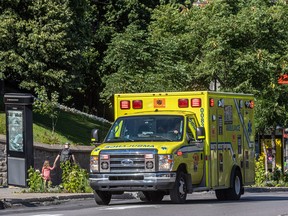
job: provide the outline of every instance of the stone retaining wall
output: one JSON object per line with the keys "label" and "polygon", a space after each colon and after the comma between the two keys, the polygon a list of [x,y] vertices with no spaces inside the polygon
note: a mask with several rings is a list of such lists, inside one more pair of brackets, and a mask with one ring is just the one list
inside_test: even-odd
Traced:
{"label": "stone retaining wall", "polygon": [[6,186],[7,184],[7,162],[6,162],[7,160],[6,155],[7,157],[6,150],[6,143],[4,142],[0,142],[0,186]]}
{"label": "stone retaining wall", "polygon": [[[44,160],[49,160],[51,166],[53,166],[54,161],[56,157],[62,149],[64,145],[50,145],[46,144],[34,143],[34,168],[41,171]],[[80,167],[87,170],[89,173],[89,163],[91,150],[95,147],[92,146],[71,146],[71,150],[73,151],[75,158]],[[6,143],[1,136],[0,145],[0,186],[7,186],[7,164]],[[51,173],[52,181],[54,185],[61,183],[61,171],[59,165],[59,160],[56,167]]]}

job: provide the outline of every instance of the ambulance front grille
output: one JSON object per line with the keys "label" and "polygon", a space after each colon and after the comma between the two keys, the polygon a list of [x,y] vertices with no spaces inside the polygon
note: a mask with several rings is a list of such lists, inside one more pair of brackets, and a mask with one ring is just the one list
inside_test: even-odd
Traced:
{"label": "ambulance front grille", "polygon": [[[144,150],[132,149],[128,149],[126,150],[104,150],[100,152],[100,159],[99,163],[100,167],[100,172],[121,173],[132,173],[151,172],[155,171],[155,157],[157,150]],[[101,155],[109,155],[109,160],[102,159]],[[154,157],[149,159],[148,159],[144,157],[148,154],[152,155],[153,153]],[[150,163],[150,167],[146,167],[148,162]],[[151,163],[153,164],[152,169],[151,167]]]}

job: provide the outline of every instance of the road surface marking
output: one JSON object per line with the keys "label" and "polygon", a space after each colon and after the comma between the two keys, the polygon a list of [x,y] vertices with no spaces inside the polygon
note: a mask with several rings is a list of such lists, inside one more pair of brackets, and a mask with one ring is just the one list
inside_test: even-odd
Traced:
{"label": "road surface marking", "polygon": [[153,208],[157,208],[159,206],[155,205],[135,205],[131,206],[125,206],[111,207],[101,208],[98,210],[123,210],[127,209],[142,208],[151,208],[151,207]]}

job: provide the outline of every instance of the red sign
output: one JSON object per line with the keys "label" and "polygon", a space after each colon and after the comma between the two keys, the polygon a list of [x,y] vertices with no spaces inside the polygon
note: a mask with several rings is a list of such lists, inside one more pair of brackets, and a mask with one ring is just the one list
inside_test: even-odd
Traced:
{"label": "red sign", "polygon": [[288,74],[284,74],[280,76],[278,80],[278,84],[288,84]]}

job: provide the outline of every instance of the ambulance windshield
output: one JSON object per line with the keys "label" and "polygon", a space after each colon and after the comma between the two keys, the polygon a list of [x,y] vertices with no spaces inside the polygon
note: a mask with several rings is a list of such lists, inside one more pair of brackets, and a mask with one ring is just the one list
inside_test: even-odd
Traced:
{"label": "ambulance windshield", "polygon": [[142,116],[132,117],[130,116],[118,118],[114,123],[107,136],[105,142],[123,142],[152,141],[169,141],[173,142],[182,140],[183,136],[183,130],[184,120],[183,116],[171,115],[148,115]]}

